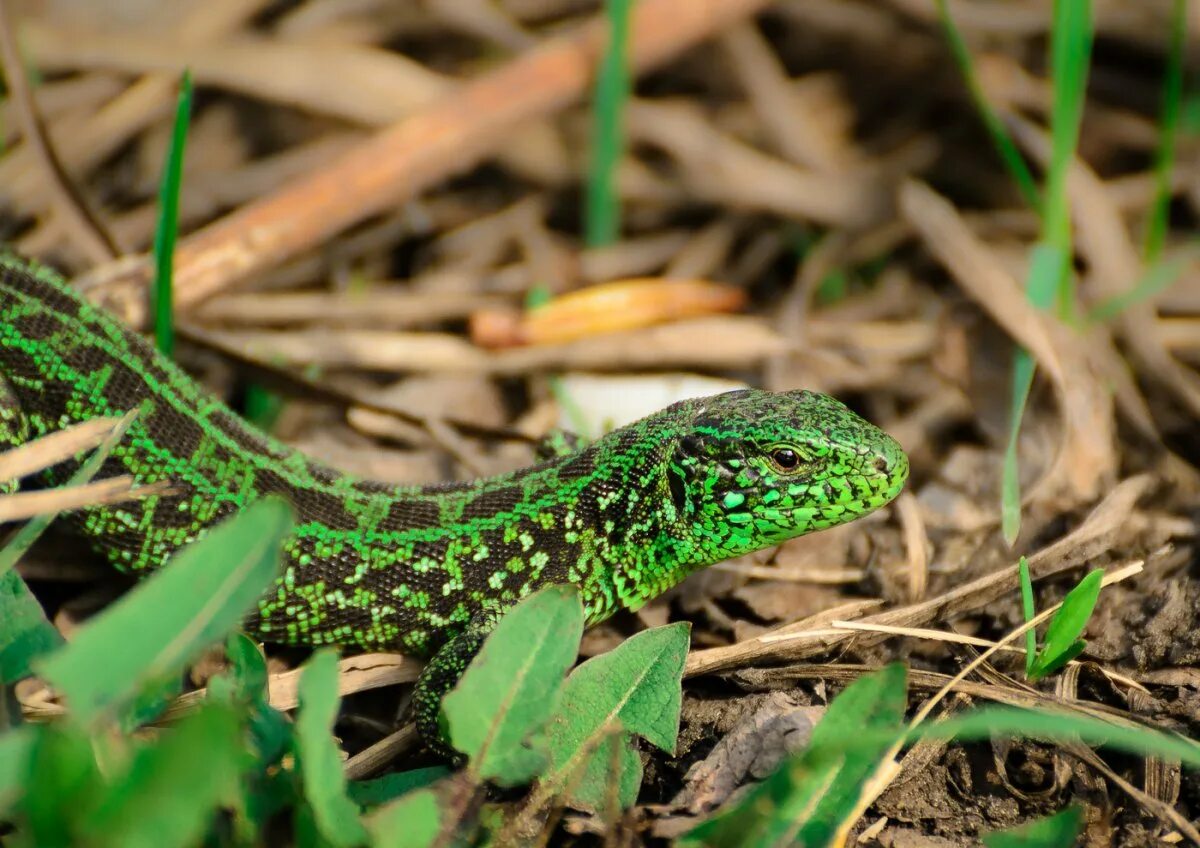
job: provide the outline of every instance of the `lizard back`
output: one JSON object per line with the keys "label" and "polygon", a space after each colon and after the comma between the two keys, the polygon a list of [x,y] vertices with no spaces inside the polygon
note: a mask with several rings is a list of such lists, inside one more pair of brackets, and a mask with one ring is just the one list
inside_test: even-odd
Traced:
{"label": "lizard back", "polygon": [[[600,572],[616,532],[596,533],[599,496],[638,482],[622,479],[637,465],[653,462],[651,446],[627,436],[604,440],[573,456],[485,480],[418,487],[393,486],[340,473],[286,446],[244,421],[134,332],[75,293],[53,272],[9,258],[0,260],[0,373],[19,402],[33,438],[95,417],[118,416],[137,406],[140,413],[97,477],[131,474],[139,483],[170,482],[175,494],[77,511],[66,520],[117,567],[134,573],[151,570],[214,524],[268,493],[284,496],[297,512],[296,530],[285,546],[284,570],[272,595],[264,598],[253,626],[268,640],[310,644],[328,642],[399,646],[426,655],[480,612],[498,612],[545,582],[589,583],[589,618],[601,618],[622,604]],[[44,477],[48,486],[64,482],[79,463],[63,463]],[[622,461],[605,464],[614,452]]]}

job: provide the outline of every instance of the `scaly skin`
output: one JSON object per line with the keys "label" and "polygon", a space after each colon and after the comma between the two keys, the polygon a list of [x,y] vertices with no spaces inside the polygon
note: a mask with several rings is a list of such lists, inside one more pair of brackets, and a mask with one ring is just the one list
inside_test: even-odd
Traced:
{"label": "scaly skin", "polygon": [[[248,624],[263,640],[295,644],[353,644],[365,647],[394,647],[426,658],[461,633],[473,644],[502,611],[544,584],[569,583],[579,586],[590,625],[622,609],[635,609],[703,566],[860,517],[894,499],[907,477],[908,461],[895,441],[830,397],[810,392],[739,391],[680,403],[609,434],[582,450],[535,466],[474,482],[405,487],[361,480],[325,467],[248,425],[117,320],[81,299],[51,272],[7,256],[0,259],[0,442],[16,444],[89,419],[142,410],[98,477],[130,473],[139,484],[170,481],[176,494],[78,511],[67,520],[119,569],[135,572],[151,571],[209,527],[270,492],[291,501],[299,520],[284,549],[284,572]],[[67,462],[46,475],[43,484],[61,483],[75,468]],[[462,651],[441,664],[455,672],[464,664]]]}

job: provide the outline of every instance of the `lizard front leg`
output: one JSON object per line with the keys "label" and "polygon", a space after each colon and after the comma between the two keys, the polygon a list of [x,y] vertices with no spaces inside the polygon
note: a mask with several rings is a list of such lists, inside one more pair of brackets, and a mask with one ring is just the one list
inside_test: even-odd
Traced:
{"label": "lizard front leg", "polygon": [[453,759],[458,759],[462,756],[450,746],[448,728],[441,711],[441,700],[456,684],[495,626],[499,618],[494,616],[477,619],[468,624],[467,628],[441,647],[433,656],[418,677],[413,696],[413,712],[418,732],[424,742],[435,752]]}

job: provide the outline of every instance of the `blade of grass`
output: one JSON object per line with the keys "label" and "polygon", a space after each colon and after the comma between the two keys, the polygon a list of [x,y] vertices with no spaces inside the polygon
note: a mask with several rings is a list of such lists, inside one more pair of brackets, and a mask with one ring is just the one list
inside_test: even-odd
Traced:
{"label": "blade of grass", "polygon": [[[1070,255],[1071,241],[1069,199],[1066,188],[1070,163],[1075,155],[1086,94],[1086,84],[1093,36],[1091,0],[1055,0],[1051,50],[1052,81],[1054,94],[1052,114],[1052,155],[1048,172],[1043,212],[1043,240]],[[1060,287],[1059,316],[1067,317],[1064,312],[1070,301],[1063,298],[1064,291]]]}
{"label": "blade of grass", "polygon": [[190,71],[185,70],[182,76],[171,140],[164,166],[159,198],[159,213],[154,240],[155,273],[153,306],[156,345],[165,356],[172,356],[174,347],[173,302],[173,261],[178,225],[178,210],[183,158],[193,97],[193,87]]}
{"label": "blade of grass", "polygon": [[607,0],[606,5],[610,31],[606,49],[597,77],[591,165],[587,187],[585,231],[586,244],[591,247],[607,245],[617,240],[620,228],[620,212],[615,183],[617,167],[623,144],[623,128],[622,115],[630,88],[627,49],[631,0]]}
{"label": "blade of grass", "polygon": [[1200,252],[1200,247],[1195,247],[1169,259],[1157,261],[1150,265],[1131,289],[1109,297],[1094,306],[1087,316],[1090,322],[1106,322],[1118,316],[1121,312],[1138,303],[1149,299],[1164,291],[1175,283]]}
{"label": "blade of grass", "polygon": [[1155,164],[1155,177],[1156,189],[1147,224],[1144,247],[1144,258],[1147,264],[1156,262],[1165,243],[1171,195],[1171,175],[1174,167],[1176,139],[1183,95],[1183,57],[1186,29],[1187,0],[1174,0],[1171,19],[1170,42],[1166,69],[1164,75],[1159,143]]}
{"label": "blade of grass", "polygon": [[[1030,302],[1043,310],[1056,303],[1058,316],[1066,321],[1072,317],[1075,300],[1070,269],[1072,246],[1069,201],[1066,190],[1069,167],[1075,154],[1086,93],[1086,83],[1093,36],[1091,0],[1055,0],[1051,45],[1051,62],[1054,99],[1052,113],[1052,152],[1042,204],[1042,236],[1033,253],[1026,289]],[[1009,438],[1002,470],[1002,532],[1009,545],[1015,543],[1020,527],[1020,491],[1017,441],[1035,369],[1033,361],[1027,351],[1017,350],[1013,367],[1013,392]]]}
{"label": "blade of grass", "polygon": [[949,11],[947,0],[937,0],[937,10],[947,41],[962,74],[970,95],[997,152],[1027,203],[1035,210],[1040,210],[1042,201],[1036,181],[1030,169],[1000,117],[987,98],[978,77],[970,50]]}
{"label": "blade of grass", "polygon": [[[1018,565],[1024,620],[1028,623],[1035,617],[1036,613],[1032,583],[1027,561],[1025,557],[1021,556]],[[1026,676],[1029,677],[1033,670],[1036,652],[1036,633],[1032,627],[1026,633]]]}

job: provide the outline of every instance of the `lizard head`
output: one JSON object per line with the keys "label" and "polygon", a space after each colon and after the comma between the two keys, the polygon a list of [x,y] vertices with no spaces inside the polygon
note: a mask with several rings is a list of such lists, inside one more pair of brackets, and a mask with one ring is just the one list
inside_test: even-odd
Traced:
{"label": "lizard head", "polygon": [[890,502],[900,492],[909,473],[908,459],[896,441],[831,397],[810,391],[770,392],[758,390],[740,390],[680,404],[679,434],[667,465],[668,486],[678,519],[700,559],[712,561],[761,549],[799,535],[852,521]]}

